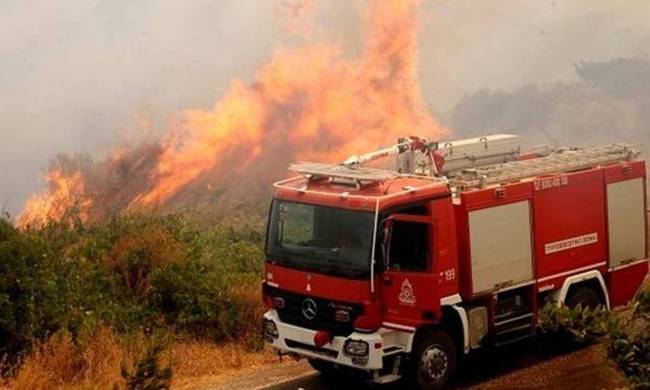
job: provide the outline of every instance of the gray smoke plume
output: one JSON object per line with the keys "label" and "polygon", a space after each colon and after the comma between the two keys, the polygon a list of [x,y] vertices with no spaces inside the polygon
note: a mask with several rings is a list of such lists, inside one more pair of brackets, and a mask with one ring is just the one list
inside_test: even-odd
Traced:
{"label": "gray smoke plume", "polygon": [[474,135],[492,131],[500,131],[521,134],[528,144],[573,145],[588,145],[618,142],[642,143],[647,151],[650,144],[650,61],[639,59],[621,59],[604,62],[588,62],[576,64],[575,72],[579,80],[572,82],[523,86],[512,91],[484,90],[465,97],[445,118],[447,125],[453,127],[461,135]]}

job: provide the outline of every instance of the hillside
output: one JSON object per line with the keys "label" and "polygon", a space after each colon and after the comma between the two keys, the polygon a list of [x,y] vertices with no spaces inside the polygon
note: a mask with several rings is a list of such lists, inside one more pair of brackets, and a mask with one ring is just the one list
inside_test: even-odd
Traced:
{"label": "hillside", "polygon": [[527,85],[512,91],[484,90],[467,96],[450,112],[443,117],[443,124],[456,130],[459,136],[478,134],[495,131],[521,134],[528,145],[542,144],[583,146],[618,141],[640,142],[648,147],[650,143],[650,61],[639,59],[617,59],[605,62],[586,62],[574,66],[579,82],[536,85]]}

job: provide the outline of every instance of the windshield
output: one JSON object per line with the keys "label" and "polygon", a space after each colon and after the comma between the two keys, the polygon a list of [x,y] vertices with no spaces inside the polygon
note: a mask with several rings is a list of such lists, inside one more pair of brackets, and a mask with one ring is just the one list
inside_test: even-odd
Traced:
{"label": "windshield", "polygon": [[274,261],[295,268],[356,278],[369,278],[372,237],[374,226],[374,218],[372,213],[277,200],[272,204],[267,245],[267,253]]}

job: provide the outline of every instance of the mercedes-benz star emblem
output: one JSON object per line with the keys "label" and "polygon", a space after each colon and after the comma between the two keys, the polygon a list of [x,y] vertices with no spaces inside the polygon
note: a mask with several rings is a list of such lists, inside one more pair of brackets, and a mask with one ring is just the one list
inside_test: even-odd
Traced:
{"label": "mercedes-benz star emblem", "polygon": [[312,320],[316,318],[317,313],[318,309],[317,305],[315,301],[309,298],[308,298],[303,301],[302,306],[302,313],[305,318],[309,320]]}

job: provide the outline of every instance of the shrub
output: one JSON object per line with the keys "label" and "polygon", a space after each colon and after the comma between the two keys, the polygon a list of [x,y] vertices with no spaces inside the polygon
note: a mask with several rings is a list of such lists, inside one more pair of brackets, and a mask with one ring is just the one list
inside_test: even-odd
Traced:
{"label": "shrub", "polygon": [[650,291],[642,291],[630,306],[631,311],[624,316],[614,317],[608,324],[608,340],[607,344],[608,356],[613,360],[628,379],[634,388],[645,389],[650,389]]}
{"label": "shrub", "polygon": [[551,303],[546,305],[540,313],[540,327],[543,332],[564,335],[579,343],[591,342],[604,336],[608,355],[630,382],[633,388],[642,389],[650,389],[650,291],[642,291],[630,304],[627,310],[621,312],[613,313],[607,311],[601,307],[594,309],[583,308],[579,305],[573,309]]}
{"label": "shrub", "polygon": [[56,271],[56,255],[45,241],[36,236],[19,232],[6,219],[0,219],[0,353],[14,355],[28,348],[34,339],[42,339],[56,331],[62,324],[65,311],[65,299],[61,297],[62,282],[60,276]]}
{"label": "shrub", "polygon": [[192,264],[183,267],[173,264],[160,269],[154,276],[151,300],[155,310],[163,315],[167,324],[197,336],[208,336],[217,341],[237,339],[258,333],[250,327],[251,323],[257,324],[260,314],[261,299],[258,295],[259,287],[257,277],[253,278],[243,275],[234,275],[221,272],[218,268],[208,267],[201,264]]}
{"label": "shrub", "polygon": [[245,220],[222,221],[213,225],[196,223],[191,217],[178,215],[158,216],[131,215],[114,217],[94,225],[51,223],[39,229],[18,230],[5,218],[0,218],[0,354],[10,354],[14,359],[35,345],[62,330],[68,331],[73,342],[102,324],[123,333],[164,327],[177,332],[200,337],[207,336],[218,341],[238,338],[257,339],[257,316],[260,310],[259,283],[262,261],[263,231],[261,222]]}
{"label": "shrub", "polygon": [[553,302],[548,302],[542,309],[539,316],[539,325],[542,332],[548,334],[552,334],[555,336],[566,337],[579,344],[586,344],[592,342],[606,334],[606,324],[611,314],[603,307],[599,305],[595,308],[584,307],[580,304],[573,308],[569,308],[563,305],[558,305]]}
{"label": "shrub", "polygon": [[184,262],[186,257],[184,248],[175,238],[172,234],[163,227],[151,224],[138,231],[130,231],[118,238],[111,249],[104,258],[104,265],[117,274],[121,276],[125,285],[136,298],[141,298],[151,290],[151,275],[164,266],[170,264]]}
{"label": "shrub", "polygon": [[143,356],[137,359],[131,371],[126,365],[122,365],[121,374],[126,383],[125,389],[130,390],[166,390],[170,388],[173,374],[171,366],[161,367],[160,360],[160,356],[164,349],[162,344],[158,341],[152,341]]}

